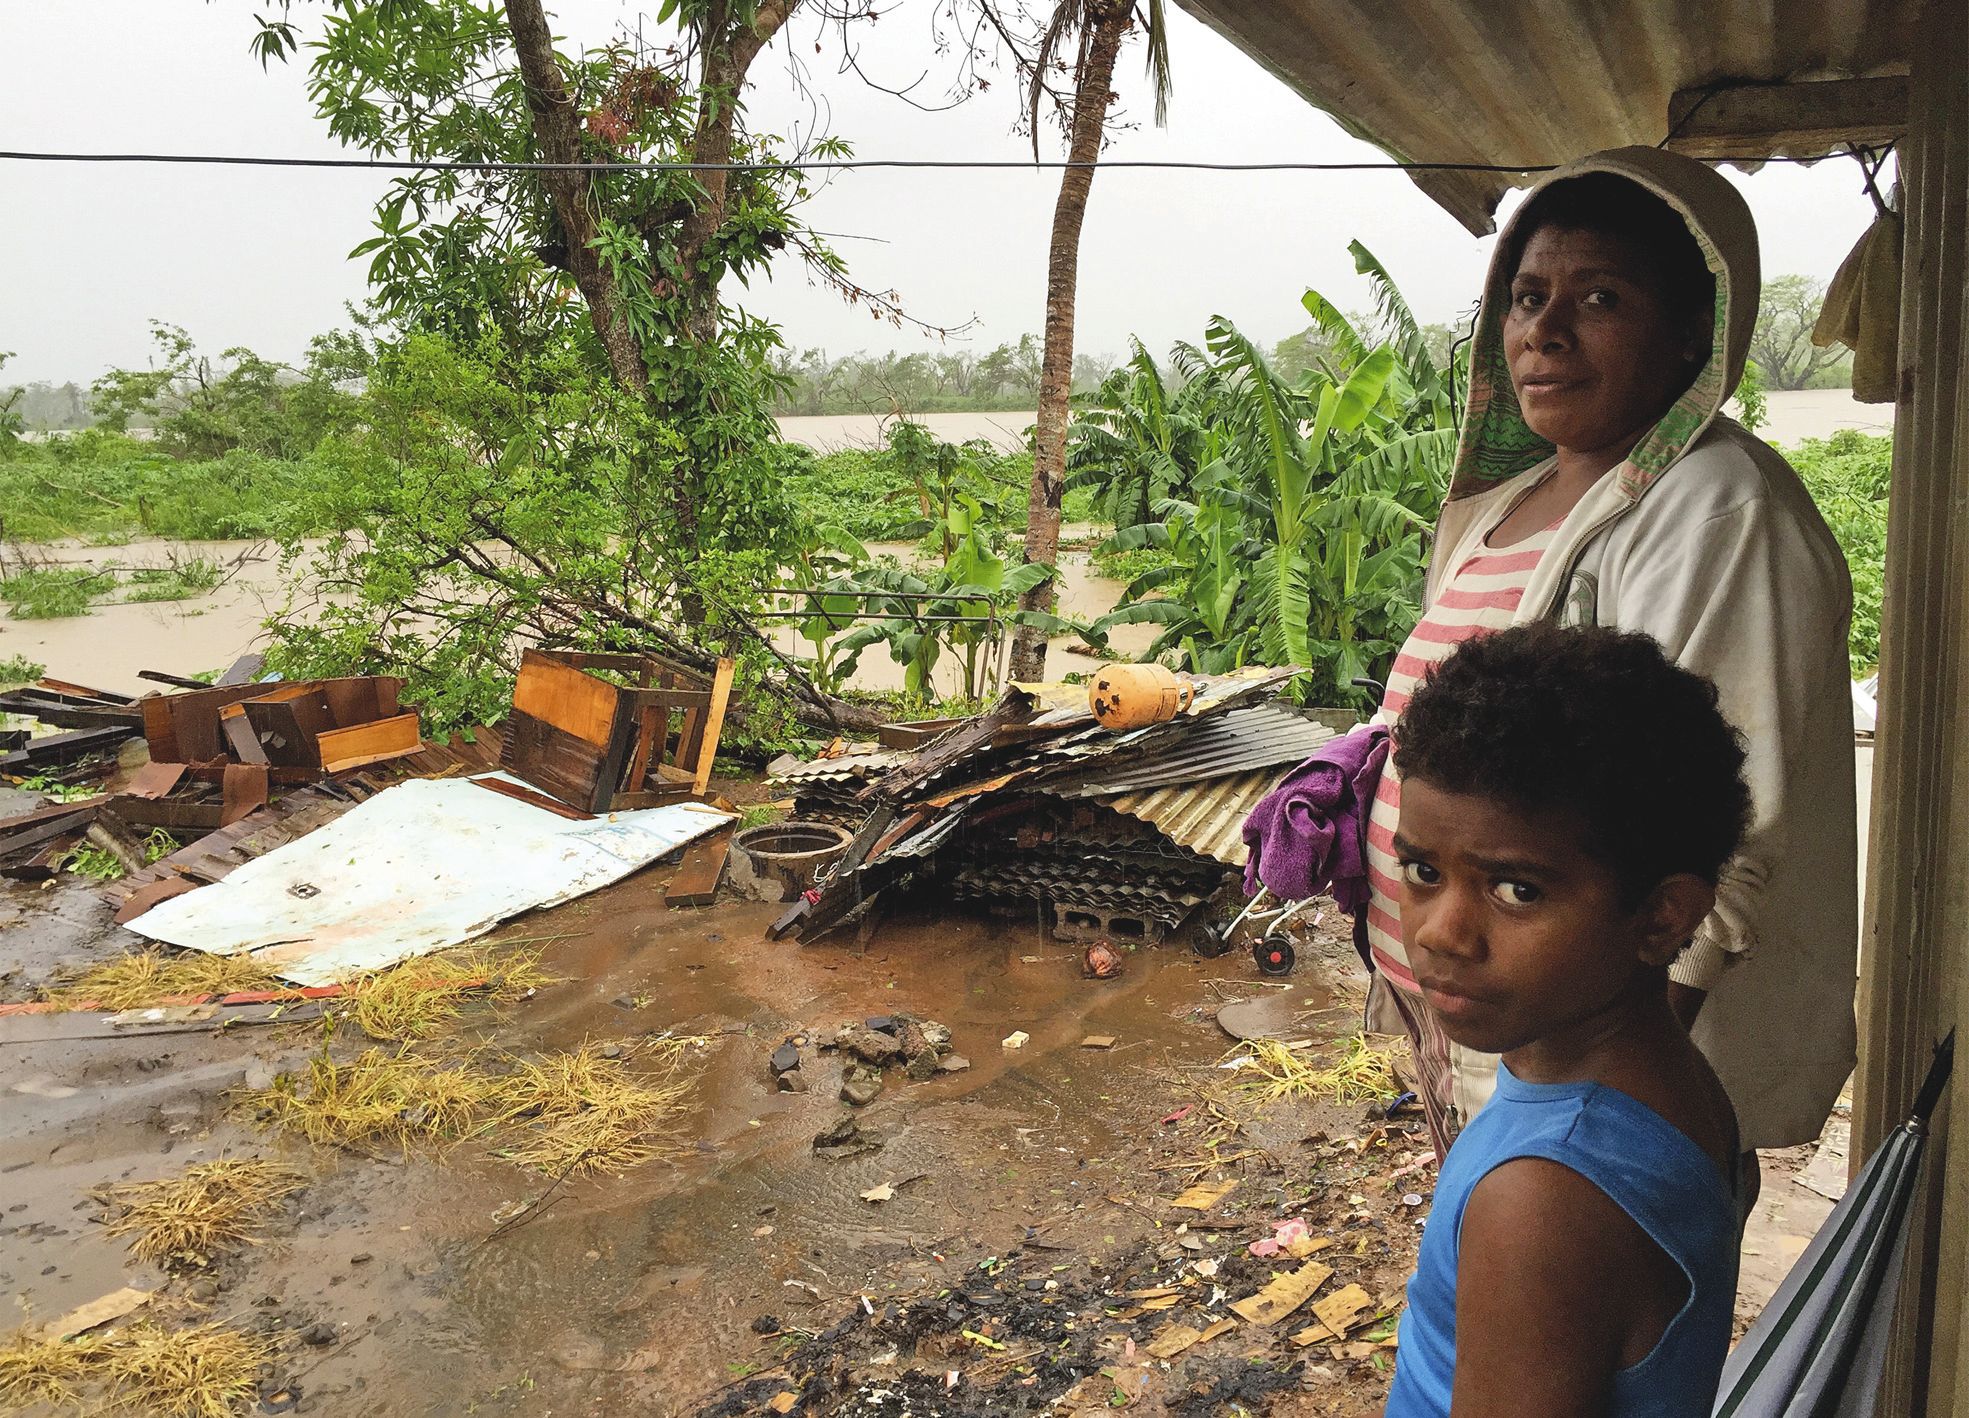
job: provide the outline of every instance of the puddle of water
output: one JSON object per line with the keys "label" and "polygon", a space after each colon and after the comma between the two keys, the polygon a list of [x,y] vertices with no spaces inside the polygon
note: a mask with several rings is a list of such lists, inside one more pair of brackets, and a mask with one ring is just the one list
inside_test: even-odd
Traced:
{"label": "puddle of water", "polygon": [[[737,903],[677,912],[663,907],[661,873],[645,873],[611,890],[508,927],[508,936],[580,935],[547,945],[546,964],[566,981],[470,1029],[497,1049],[524,1053],[675,1028],[714,1037],[681,1159],[559,1187],[525,1223],[490,1241],[501,1209],[541,1198],[547,1181],[466,1149],[405,1162],[285,1149],[321,1174],[297,1202],[298,1218],[227,1268],[216,1318],[336,1326],[341,1344],[288,1353],[306,1388],[336,1413],[391,1415],[560,1411],[594,1402],[676,1413],[771,1350],[748,1326],[763,1311],[791,1324],[832,1324],[852,1295],[942,1289],[982,1256],[1007,1253],[1041,1222],[1090,1228],[1091,1244],[1136,1219],[1102,1201],[1107,1192],[1159,1187],[1132,1162],[1161,1117],[1188,1097],[1178,1068],[1213,1060],[1227,1043],[1209,1022],[1189,1022],[1210,980],[1249,972],[1172,946],[1135,952],[1119,981],[1083,980],[1077,948],[1052,941],[1037,925],[903,910],[858,953],[849,937],[809,946],[762,939],[776,906]],[[0,1270],[39,1314],[58,1313],[126,1281],[127,1256],[73,1208],[95,1184],[166,1172],[230,1146],[275,1150],[220,1121],[220,1095],[253,1059],[310,1047],[306,1029],[122,1043],[41,1044],[15,1064],[78,1091],[64,1100],[15,1098],[0,1122],[0,1165],[34,1164],[0,1178],[29,1208],[6,1219],[38,1230],[0,1236]],[[766,1060],[786,1035],[899,1011],[945,1022],[972,1070],[913,1084],[891,1069],[883,1095],[859,1117],[887,1142],[881,1152],[837,1163],[813,1157],[811,1137],[841,1114],[838,1057],[805,1050],[806,1094],[774,1092]],[[860,1194],[884,1182],[897,1186],[893,1200],[872,1206]],[[1090,1033],[1117,1036],[1113,1053],[1080,1048]],[[1302,964],[1309,1009],[1326,998]],[[1016,1028],[1032,1035],[1022,1051],[999,1045]]]}

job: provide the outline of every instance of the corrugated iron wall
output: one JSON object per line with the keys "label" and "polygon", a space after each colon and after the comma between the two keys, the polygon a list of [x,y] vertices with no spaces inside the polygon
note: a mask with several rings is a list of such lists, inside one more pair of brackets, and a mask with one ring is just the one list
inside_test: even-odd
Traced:
{"label": "corrugated iron wall", "polygon": [[[1909,136],[1901,151],[1907,233],[1895,450],[1861,1000],[1861,1061],[1856,1098],[1856,1162],[1872,1151],[1904,1114],[1929,1063],[1932,1043],[1969,1018],[1969,382],[1969,133],[1969,9],[1959,0],[1926,0],[1915,46]],[[1935,1416],[1969,1411],[1969,1338],[1963,1294],[1969,1275],[1969,1064],[1964,1064],[1938,1121],[1922,1206],[1917,1213],[1882,1414]]]}

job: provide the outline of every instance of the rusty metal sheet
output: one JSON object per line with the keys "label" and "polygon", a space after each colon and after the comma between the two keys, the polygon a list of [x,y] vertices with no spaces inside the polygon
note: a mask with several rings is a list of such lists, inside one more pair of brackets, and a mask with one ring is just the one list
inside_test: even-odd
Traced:
{"label": "rusty metal sheet", "polygon": [[1177,785],[1101,799],[1103,805],[1150,823],[1180,845],[1231,866],[1243,866],[1249,854],[1240,834],[1245,820],[1259,801],[1282,779],[1290,767],[1278,767],[1219,778],[1200,784]]}
{"label": "rusty metal sheet", "polygon": [[[1677,91],[1727,79],[1745,81],[1874,76],[1908,71],[1920,0],[1851,0],[1773,5],[1770,0],[1712,0],[1698,7],[1666,0],[1419,0],[1393,6],[1377,0],[1177,0],[1345,129],[1399,159],[1412,162],[1557,164],[1606,148],[1660,142],[1667,134],[1670,99]],[[1413,172],[1415,184],[1476,234],[1488,232],[1498,199],[1514,182],[1508,174]]]}

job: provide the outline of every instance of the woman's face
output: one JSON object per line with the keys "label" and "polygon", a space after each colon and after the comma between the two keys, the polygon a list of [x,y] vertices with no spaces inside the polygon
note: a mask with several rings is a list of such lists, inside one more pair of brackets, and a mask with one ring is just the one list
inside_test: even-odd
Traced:
{"label": "woman's face", "polygon": [[1607,234],[1546,226],[1536,231],[1527,243],[1511,289],[1511,305],[1504,324],[1507,358],[1523,415],[1533,431],[1567,453],[1626,453],[1687,386],[1696,367],[1710,352],[1709,322],[1679,316],[1666,304],[1652,265],[1632,242]]}

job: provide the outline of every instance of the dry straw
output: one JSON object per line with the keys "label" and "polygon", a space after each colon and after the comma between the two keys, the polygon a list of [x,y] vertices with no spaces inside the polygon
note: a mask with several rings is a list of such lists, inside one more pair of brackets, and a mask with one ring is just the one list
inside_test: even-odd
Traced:
{"label": "dry straw", "polygon": [[143,949],[94,966],[48,992],[49,1001],[71,1008],[89,1005],[112,1011],[150,1006],[177,997],[282,989],[284,984],[248,955],[230,956]]}
{"label": "dry straw", "polygon": [[1333,1052],[1266,1039],[1253,1040],[1233,1051],[1252,1060],[1242,1070],[1240,1088],[1262,1102],[1311,1098],[1342,1105],[1355,1105],[1388,1096],[1397,1091],[1391,1053],[1373,1047],[1361,1033],[1338,1042],[1338,1057],[1325,1063],[1320,1054]]}
{"label": "dry straw", "polygon": [[298,1132],[317,1144],[348,1146],[379,1140],[405,1147],[415,1141],[456,1141],[482,1125],[496,1080],[466,1065],[439,1065],[405,1047],[392,1052],[372,1047],[348,1063],[338,1063],[324,1052],[313,1057],[302,1077],[281,1075],[270,1087],[248,1094],[247,1101],[271,1127]]}
{"label": "dry straw", "polygon": [[497,1155],[554,1176],[621,1172],[676,1150],[678,1125],[690,1107],[697,1076],[688,1060],[706,1040],[679,1036],[642,1041],[609,1058],[598,1043],[533,1059],[513,1059],[505,1073],[489,1071],[474,1059],[442,1065],[405,1046],[392,1053],[375,1047],[345,1064],[318,1053],[299,1077],[284,1076],[246,1099],[266,1124],[327,1145],[454,1143],[475,1138],[491,1139]]}
{"label": "dry straw", "polygon": [[393,1043],[431,1038],[457,1018],[467,997],[505,1004],[523,998],[536,989],[557,981],[540,966],[540,951],[533,949],[498,953],[484,946],[431,955],[366,977],[350,985],[344,996],[343,1013],[371,1038]]}
{"label": "dry straw", "polygon": [[498,1127],[522,1126],[523,1134],[499,1150],[508,1159],[556,1177],[598,1172],[615,1175],[677,1149],[679,1123],[687,1110],[696,1079],[683,1061],[694,1039],[653,1040],[637,1052],[642,1068],[631,1071],[629,1057],[605,1057],[596,1044],[534,1061],[520,1061],[495,1090]]}
{"label": "dry straw", "polygon": [[224,1159],[192,1166],[177,1177],[107,1188],[99,1194],[105,1202],[122,1210],[107,1222],[110,1235],[136,1234],[132,1252],[137,1258],[175,1268],[205,1266],[215,1257],[253,1243],[258,1224],[276,1210],[283,1200],[307,1184],[303,1173],[281,1164],[252,1159]]}
{"label": "dry straw", "polygon": [[42,1405],[58,1408],[81,1406],[92,1394],[102,1397],[89,1411],[126,1412],[152,1418],[234,1418],[256,1391],[260,1367],[272,1358],[273,1348],[267,1340],[216,1324],[169,1331],[146,1322],[123,1329],[82,1335],[66,1340],[21,1330],[0,1344],[0,1412]]}

